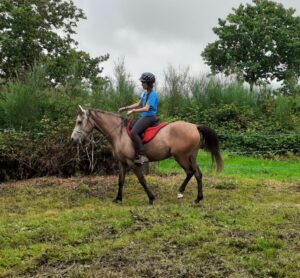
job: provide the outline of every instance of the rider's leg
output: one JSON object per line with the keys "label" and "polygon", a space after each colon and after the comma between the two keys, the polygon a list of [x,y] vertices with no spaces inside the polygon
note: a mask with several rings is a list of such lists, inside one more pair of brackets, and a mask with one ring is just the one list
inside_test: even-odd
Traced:
{"label": "rider's leg", "polygon": [[141,137],[142,133],[144,132],[146,128],[152,125],[152,124],[156,119],[157,118],[154,116],[149,117],[140,117],[134,125],[131,131],[131,137],[133,141],[135,149],[136,155],[137,156],[143,155],[144,156],[146,155],[145,152]]}

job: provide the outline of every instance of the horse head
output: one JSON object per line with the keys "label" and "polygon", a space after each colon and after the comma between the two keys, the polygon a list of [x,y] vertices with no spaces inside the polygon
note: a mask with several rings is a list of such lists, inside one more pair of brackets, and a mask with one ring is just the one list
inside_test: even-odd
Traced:
{"label": "horse head", "polygon": [[85,109],[83,109],[79,104],[78,114],[76,120],[75,126],[71,136],[71,140],[76,143],[83,143],[91,133],[94,127],[94,121],[92,121],[90,115],[90,111]]}

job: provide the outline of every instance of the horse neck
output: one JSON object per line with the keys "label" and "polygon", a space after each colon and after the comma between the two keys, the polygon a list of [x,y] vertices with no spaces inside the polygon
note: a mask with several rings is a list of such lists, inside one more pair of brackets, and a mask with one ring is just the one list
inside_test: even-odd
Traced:
{"label": "horse neck", "polygon": [[96,129],[97,129],[108,139],[110,143],[113,143],[120,135],[120,130],[122,127],[122,120],[119,116],[111,114],[107,112],[99,111],[93,111],[92,109],[91,113],[93,121],[94,119]]}

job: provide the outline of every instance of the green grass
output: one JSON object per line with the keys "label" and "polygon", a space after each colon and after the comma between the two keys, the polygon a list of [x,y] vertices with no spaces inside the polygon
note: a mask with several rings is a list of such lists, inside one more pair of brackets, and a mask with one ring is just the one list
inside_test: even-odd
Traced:
{"label": "green grass", "polygon": [[[224,168],[221,174],[222,177],[230,177],[243,179],[248,178],[259,180],[260,179],[274,179],[282,181],[291,180],[300,180],[300,158],[295,158],[288,160],[269,160],[261,158],[242,156],[233,156],[226,153],[223,155],[224,163]],[[182,169],[173,158],[159,162],[159,171],[163,173],[183,173]],[[201,151],[198,157],[198,163],[204,174],[212,172],[213,170],[211,162],[210,154]]]}
{"label": "green grass", "polygon": [[209,158],[206,154],[199,157],[204,170],[204,202],[195,207],[192,203],[196,196],[196,183],[193,178],[188,186],[183,200],[176,200],[177,189],[184,178],[182,174],[169,174],[180,171],[171,160],[159,163],[159,175],[148,175],[147,180],[157,199],[153,207],[147,205],[147,197],[133,175],[127,176],[123,204],[115,204],[111,202],[116,193],[117,177],[80,177],[68,179],[44,178],[0,185],[0,277],[202,277],[298,277],[300,269],[300,181],[297,161],[270,161],[254,158],[225,156],[225,168],[223,173],[217,177],[210,169]]}

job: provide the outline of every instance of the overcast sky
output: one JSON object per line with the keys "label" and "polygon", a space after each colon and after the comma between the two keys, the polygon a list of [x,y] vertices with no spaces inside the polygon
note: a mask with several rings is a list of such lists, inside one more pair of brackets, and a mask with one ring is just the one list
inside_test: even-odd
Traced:
{"label": "overcast sky", "polygon": [[[212,30],[213,27],[218,25],[218,18],[225,19],[228,14],[241,3],[249,3],[253,1],[240,0],[150,0],[73,0],[76,6],[85,12],[87,19],[80,21],[75,38],[79,43],[78,48],[87,52],[94,57],[110,53],[110,59],[102,64],[104,68],[104,75],[112,76],[114,63],[124,56],[126,68],[134,80],[138,80],[141,73],[147,71],[153,72],[161,80],[163,73],[169,65],[182,68],[190,67],[190,72],[194,74],[210,72],[208,67],[204,63],[200,55],[208,43],[213,42],[216,38]],[[292,7],[296,9],[296,14],[300,16],[300,0],[277,0],[287,8]]]}

